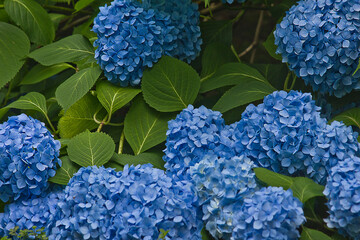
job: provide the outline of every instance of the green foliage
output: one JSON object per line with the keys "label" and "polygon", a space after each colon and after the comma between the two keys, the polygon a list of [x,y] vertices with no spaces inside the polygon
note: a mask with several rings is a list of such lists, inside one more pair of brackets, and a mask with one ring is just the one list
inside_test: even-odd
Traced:
{"label": "green foliage", "polygon": [[56,175],[48,180],[51,181],[51,182],[63,185],[67,185],[67,184],[74,174],[75,173],[78,171],[79,167],[73,162],[72,162],[68,156],[65,156],[61,158],[62,164],[61,168],[57,170]]}
{"label": "green foliage", "polygon": [[312,229],[304,227],[302,229],[301,240],[329,240],[333,239],[331,238],[325,234],[319,231]]}
{"label": "green foliage", "polygon": [[0,21],[0,77],[0,89],[7,83],[12,79],[13,79],[25,62],[24,57],[29,53],[30,47],[30,43],[28,38],[25,33],[18,28],[12,25]]}
{"label": "green foliage", "polygon": [[164,162],[162,159],[163,152],[145,152],[135,156],[127,154],[118,154],[116,153],[112,156],[110,164],[114,163],[121,166],[122,167],[128,164],[129,165],[136,165],[142,164],[140,165],[147,164],[151,163],[154,167],[165,170],[164,166]]}
{"label": "green foliage", "polygon": [[108,162],[111,158],[115,150],[115,144],[111,137],[105,133],[97,132],[92,133],[88,130],[76,136],[68,143],[68,147],[67,149],[70,160],[83,167],[92,166],[101,166]]}
{"label": "green foliage", "polygon": [[31,230],[26,229],[22,230],[20,230],[18,226],[17,226],[10,230],[9,235],[10,236],[5,236],[0,239],[3,240],[9,240],[13,239],[26,240],[30,239],[41,240],[48,240],[48,238],[45,233],[43,228],[38,229],[36,226],[33,226]]}
{"label": "green foliage", "polygon": [[145,101],[152,107],[161,112],[171,112],[184,109],[190,104],[192,104],[195,100],[199,91],[200,85],[200,78],[195,70],[185,63],[174,58],[165,56],[150,70],[144,72],[144,75],[142,81],[142,88]]}
{"label": "green foliage", "polygon": [[72,68],[74,68],[72,66],[66,63],[60,63],[62,64],[57,64],[50,66],[43,66],[39,64],[32,68],[23,78],[20,84],[23,85],[29,85],[38,83],[47,79],[67,69]]}
{"label": "green foliage", "polygon": [[354,126],[360,128],[360,108],[354,108],[349,110],[348,110],[334,117],[330,122],[330,123],[334,121],[342,121],[344,124]]}

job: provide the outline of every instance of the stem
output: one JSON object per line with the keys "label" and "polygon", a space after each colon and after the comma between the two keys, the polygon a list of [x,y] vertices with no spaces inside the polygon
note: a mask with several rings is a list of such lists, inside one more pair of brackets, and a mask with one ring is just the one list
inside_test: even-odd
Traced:
{"label": "stem", "polygon": [[296,82],[297,76],[294,74],[293,78],[292,83],[289,90],[292,90]]}
{"label": "stem", "polygon": [[231,44],[231,49],[235,56],[239,63],[240,62],[241,64],[241,61],[235,48],[233,44]]}
{"label": "stem", "polygon": [[47,121],[48,122],[50,127],[54,133],[55,135],[56,131],[56,130],[50,120],[47,114],[45,114],[45,117]]}
{"label": "stem", "polygon": [[125,124],[123,123],[108,123],[105,125],[114,126],[118,126],[116,127],[121,126],[122,126]]}
{"label": "stem", "polygon": [[[76,12],[76,10],[71,8],[69,8],[58,6],[47,5],[43,5],[43,7],[49,10],[51,10],[59,12],[73,13]],[[92,14],[92,12],[84,10],[80,10],[80,11],[77,12],[79,12],[88,14]]]}
{"label": "stem", "polygon": [[285,80],[283,89],[286,91],[288,91],[288,84],[291,74],[291,72],[289,72]]}
{"label": "stem", "polygon": [[243,15],[245,12],[245,10],[241,10],[237,15],[237,16],[230,22],[235,23],[240,20],[240,19]]}
{"label": "stem", "polygon": [[70,24],[67,25],[60,30],[61,32],[71,28],[87,20],[91,17],[90,15],[86,15],[86,16],[80,18],[76,20]]}
{"label": "stem", "polygon": [[120,135],[120,140],[119,145],[118,154],[122,154],[124,141],[125,137],[124,135],[124,131],[123,129],[121,136]]}
{"label": "stem", "polygon": [[8,90],[5,97],[4,101],[2,105],[4,106],[2,107],[6,106],[9,99],[12,87],[12,86],[13,85],[9,84]]}
{"label": "stem", "polygon": [[100,123],[98,128],[96,132],[101,132],[102,128],[105,124],[106,122],[107,117],[108,119],[108,115],[106,115],[102,121]]}

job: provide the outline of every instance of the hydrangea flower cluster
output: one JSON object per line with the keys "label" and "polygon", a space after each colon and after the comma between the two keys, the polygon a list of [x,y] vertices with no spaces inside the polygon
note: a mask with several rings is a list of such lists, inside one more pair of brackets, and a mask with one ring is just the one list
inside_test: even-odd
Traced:
{"label": "hydrangea flower cluster", "polygon": [[93,31],[98,35],[98,39],[93,43],[96,48],[95,57],[108,80],[116,84],[123,86],[131,85],[136,86],[140,84],[143,71],[146,67],[151,67],[164,55],[172,56],[190,62],[199,54],[202,41],[200,37],[199,18],[199,13],[197,10],[197,5],[192,3],[191,0],[173,0],[169,1],[161,0],[148,0],[141,3],[135,0],[115,0],[108,6],[100,7],[100,12],[94,21]]}
{"label": "hydrangea flower cluster", "polygon": [[61,161],[58,157],[60,148],[60,142],[54,139],[43,123],[24,114],[9,117],[8,121],[0,125],[0,199],[4,202],[11,200],[26,200],[31,197],[39,196],[45,191],[48,186],[48,179],[56,174],[57,165],[61,165]]}
{"label": "hydrangea flower cluster", "polygon": [[232,208],[234,203],[241,204],[244,198],[249,196],[257,189],[257,185],[254,172],[251,170],[256,166],[251,160],[243,156],[230,158],[232,159],[220,158],[215,155],[206,155],[201,161],[190,168],[190,175],[199,196],[199,203],[201,206],[204,214],[203,219],[206,223],[206,229],[217,239],[229,239],[233,230],[233,226],[232,222],[233,214]]}
{"label": "hydrangea flower cluster", "polygon": [[29,199],[29,200],[18,201],[5,206],[5,212],[0,214],[0,235],[5,236],[9,234],[10,230],[17,226],[20,229],[32,229],[33,225],[39,228],[45,228],[45,230],[48,230],[49,225],[53,220],[57,218],[56,214],[57,210],[56,211],[58,202],[63,200],[64,194],[61,188],[60,190],[48,192],[45,196],[42,196],[38,198]]}
{"label": "hydrangea flower cluster", "polygon": [[235,227],[231,240],[240,239],[257,239],[280,240],[297,240],[300,236],[298,227],[305,222],[304,211],[303,213],[302,204],[297,198],[293,197],[291,189],[284,191],[283,188],[273,187],[266,187],[256,192],[250,197],[245,199],[243,205],[239,208],[236,211],[234,222]]}
{"label": "hydrangea flower cluster", "polygon": [[309,0],[302,0],[288,11],[286,16],[277,27],[274,33],[275,37],[275,44],[278,45],[277,53],[281,54],[284,62],[288,63],[290,69],[295,71],[298,77],[303,78],[306,84],[310,84],[314,90],[341,97],[353,90],[360,88],[360,70],[353,75],[358,65],[358,60],[360,56],[360,21],[359,17],[360,11],[358,0],[343,0],[331,1]]}
{"label": "hydrangea flower cluster", "polygon": [[205,154],[216,149],[217,154],[223,150],[218,149],[221,141],[220,131],[225,128],[225,123],[220,112],[210,110],[203,106],[195,109],[191,104],[185,109],[173,120],[169,121],[168,126],[165,154],[163,158],[166,163],[165,167],[169,176],[176,176],[181,179],[189,177],[189,168],[199,162]]}
{"label": "hydrangea flower cluster", "polygon": [[195,205],[197,198],[189,182],[176,182],[165,175],[164,171],[154,168],[150,164],[141,166],[125,166],[123,172],[116,172],[112,169],[99,168],[95,166],[80,169],[70,181],[65,190],[64,200],[58,203],[59,216],[52,224],[49,240],[72,239],[157,239],[161,229],[169,230],[165,239],[191,239],[196,240],[201,239],[202,222],[198,216]]}
{"label": "hydrangea flower cluster", "polygon": [[333,228],[337,228],[341,234],[352,237],[356,240],[360,240],[360,227],[359,229],[360,222],[360,158],[356,157],[352,157],[340,162],[331,169],[327,181],[326,187],[323,194],[328,198],[329,216],[326,220],[328,227]]}
{"label": "hydrangea flower cluster", "polygon": [[114,224],[117,228],[116,233],[116,239],[142,239],[147,240],[158,239],[160,230],[170,231],[166,235],[165,239],[182,240],[180,239],[201,240],[201,230],[203,226],[201,218],[198,214],[196,206],[197,198],[191,183],[187,181],[177,181],[165,175],[163,170],[153,168],[150,164],[139,166],[126,166],[121,174],[119,181],[119,192],[116,196],[117,202],[115,207],[116,216],[114,220]]}

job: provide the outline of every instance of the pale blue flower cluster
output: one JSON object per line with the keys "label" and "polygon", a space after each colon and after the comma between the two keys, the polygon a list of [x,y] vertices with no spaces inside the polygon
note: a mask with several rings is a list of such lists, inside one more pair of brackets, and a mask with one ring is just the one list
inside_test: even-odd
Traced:
{"label": "pale blue flower cluster", "polygon": [[220,131],[225,128],[225,123],[220,112],[210,110],[203,106],[199,108],[194,108],[191,104],[178,115],[177,115],[176,119],[169,121],[168,126],[165,154],[163,158],[166,163],[165,167],[169,176],[176,176],[182,179],[189,179],[189,168],[199,162],[205,154],[209,154],[209,151],[214,151],[218,153],[223,150],[218,148],[221,141]]}
{"label": "pale blue flower cluster", "polygon": [[57,218],[56,214],[57,210],[57,205],[59,201],[63,201],[64,194],[61,188],[56,191],[47,192],[45,196],[41,196],[38,198],[29,199],[29,200],[18,201],[5,206],[5,213],[0,213],[0,236],[5,236],[9,234],[9,231],[15,227],[19,227],[20,230],[27,229],[31,230],[34,225],[38,228],[45,228],[45,231],[47,231],[50,223]]}
{"label": "pale blue flower cluster", "polygon": [[95,57],[108,80],[114,83],[122,86],[126,86],[130,85],[135,86],[139,85],[143,74],[143,70],[147,67],[151,67],[164,55],[172,56],[190,62],[199,54],[202,41],[199,25],[199,13],[197,10],[197,5],[192,3],[191,0],[149,0],[141,2],[134,0],[115,0],[108,6],[100,7],[100,12],[94,21],[93,31],[98,35],[98,39],[93,43],[96,48]]}
{"label": "pale blue flower cluster", "polygon": [[258,188],[255,177],[255,173],[251,170],[256,166],[251,160],[243,156],[230,158],[231,159],[221,158],[215,155],[205,155],[201,161],[190,168],[190,175],[199,196],[199,203],[202,208],[204,214],[203,219],[206,224],[206,229],[217,239],[229,239],[233,230],[232,217],[233,219],[233,204],[241,204],[244,198],[249,196]]}
{"label": "pale blue flower cluster", "polygon": [[116,172],[112,169],[99,168],[95,166],[80,169],[70,181],[65,190],[64,200],[58,203],[58,218],[51,224],[49,240],[92,239],[96,240],[111,239],[117,240],[136,239],[150,240],[158,238],[161,229],[168,232],[165,239],[182,239],[201,240],[200,232],[203,226],[196,207],[197,197],[191,184],[185,181],[176,181],[166,176],[163,170],[155,169],[149,164],[140,166],[125,166],[123,172]]}
{"label": "pale blue flower cluster", "polygon": [[273,187],[266,187],[256,192],[250,197],[245,199],[243,204],[239,208],[235,208],[234,229],[231,240],[238,240],[263,239],[272,240],[294,240],[299,239],[300,235],[298,229],[305,221],[304,213],[302,207],[302,203],[297,198],[293,197],[291,189],[285,191],[283,188]]}
{"label": "pale blue flower cluster", "polygon": [[328,199],[329,217],[325,220],[329,228],[337,228],[341,234],[351,237],[356,240],[360,240],[360,162],[360,158],[356,157],[352,157],[340,162],[331,169],[327,181],[326,187],[324,193]]}
{"label": "pale blue flower cluster", "polygon": [[39,196],[45,191],[48,186],[48,179],[54,176],[58,165],[61,165],[61,161],[58,157],[60,148],[60,142],[54,139],[43,123],[24,114],[9,117],[8,121],[0,125],[0,199],[4,202],[15,200],[26,200],[35,196]]}
{"label": "pale blue flower cluster", "polygon": [[302,0],[295,5],[288,11],[286,16],[277,27],[274,33],[275,37],[275,44],[278,45],[277,53],[281,54],[284,62],[288,63],[290,69],[295,71],[296,75],[304,79],[305,83],[310,84],[314,90],[323,93],[328,93],[337,97],[341,97],[353,90],[360,88],[360,70],[355,75],[354,73],[358,65],[360,54],[360,21],[359,17],[360,11],[358,0],[335,0],[331,1],[317,0]]}

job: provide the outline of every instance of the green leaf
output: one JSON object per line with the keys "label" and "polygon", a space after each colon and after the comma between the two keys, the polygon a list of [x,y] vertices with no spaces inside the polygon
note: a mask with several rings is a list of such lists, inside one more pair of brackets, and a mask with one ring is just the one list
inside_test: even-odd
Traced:
{"label": "green leaf", "polygon": [[282,56],[278,54],[276,54],[277,46],[275,44],[275,37],[272,31],[266,40],[263,44],[265,48],[269,54],[271,56],[275,59],[282,61]]}
{"label": "green leaf", "polygon": [[50,66],[56,64],[67,62],[75,62],[90,56],[94,56],[94,51],[92,46],[88,39],[87,39],[81,35],[76,34],[62,39],[61,40],[48,45],[34,51],[29,54],[29,57],[32,58],[40,63],[45,66]]}
{"label": "green leaf", "polygon": [[95,113],[100,112],[97,114],[97,118],[102,119],[105,117],[105,110],[101,111],[100,110],[102,107],[98,100],[95,97],[88,93],[82,98],[70,107],[60,119],[58,125],[58,129],[60,133],[61,138],[71,138],[80,133],[86,130],[92,130],[98,127],[98,124],[94,121],[93,117]]}
{"label": "green leaf", "polygon": [[49,181],[55,183],[63,185],[67,185],[69,181],[78,170],[80,168],[74,164],[70,159],[68,156],[65,156],[61,158],[62,164],[61,168],[58,169],[55,176],[49,179]]}
{"label": "green leaf", "polygon": [[153,147],[166,140],[166,133],[168,126],[167,122],[173,118],[173,114],[160,113],[151,108],[143,101],[141,97],[138,97],[133,103],[130,109],[125,118],[124,131],[126,139],[130,145],[136,155],[137,155]]}
{"label": "green leaf", "polygon": [[334,117],[330,122],[337,121],[341,122],[341,120],[344,124],[354,126],[360,128],[360,108],[354,108],[349,110],[348,110]]}
{"label": "green leaf", "polygon": [[55,36],[55,29],[53,24],[48,14],[42,7],[42,6],[33,0],[5,0],[4,6],[6,11],[12,20],[24,30],[29,37],[32,42],[42,45],[45,45],[50,43],[54,40]]}
{"label": "green leaf", "polygon": [[6,23],[0,22],[0,77],[0,89],[7,83],[14,78],[25,62],[24,59],[29,52],[30,48],[30,43],[25,33],[18,28],[12,25]]}
{"label": "green leaf", "polygon": [[104,133],[100,132],[96,132],[92,133],[90,131],[86,131],[76,136],[69,142],[67,151],[69,156],[72,161],[83,167],[92,166],[101,166],[108,162],[111,158],[115,150],[115,144],[112,138],[108,135]]}
{"label": "green leaf", "polygon": [[221,42],[229,46],[231,45],[233,36],[232,30],[233,26],[233,22],[232,21],[222,20],[218,20],[216,21],[214,20],[204,22],[200,23],[201,33],[202,33],[203,45],[205,46],[211,43],[216,42]]}
{"label": "green leaf", "polygon": [[117,171],[123,171],[123,166],[117,163],[111,161],[105,164],[106,169],[107,168],[113,168]]}
{"label": "green leaf", "polygon": [[47,116],[47,112],[46,101],[45,97],[41,94],[37,92],[31,92],[26,95],[19,98],[19,99],[12,103],[7,106],[7,108],[12,108],[24,110],[33,110],[41,112],[45,116]]}
{"label": "green leaf", "polygon": [[79,0],[75,5],[75,10],[78,11],[79,11],[88,6],[93,2],[96,0]]}
{"label": "green leaf", "polygon": [[303,226],[302,228],[302,232],[300,240],[331,240],[331,238],[327,235],[317,230],[311,229]]}
{"label": "green leaf", "polygon": [[151,152],[146,152],[135,156],[126,154],[117,154],[115,153],[112,158],[111,161],[121,165],[124,166],[127,164],[129,165],[133,165],[135,166],[141,164],[141,165],[150,163],[151,164],[156,168],[162,169],[165,170],[164,166],[164,162],[162,159],[162,155],[163,155],[160,151],[159,153]]}
{"label": "green leaf", "polygon": [[283,187],[285,190],[290,188],[294,181],[294,178],[279,174],[264,168],[255,168],[254,171],[258,179],[263,182],[269,186],[279,187]]}
{"label": "green leaf", "polygon": [[116,111],[118,110],[131,101],[135,96],[141,92],[141,90],[140,89],[130,88],[125,88],[116,86],[107,81],[103,81],[98,84],[96,88],[97,92],[97,96],[99,100],[104,107],[106,109],[110,116]]}
{"label": "green leaf", "polygon": [[202,240],[212,240],[213,239],[206,229],[204,228],[206,227],[203,227],[201,232],[202,238]]}
{"label": "green leaf", "polygon": [[99,77],[101,73],[101,69],[97,66],[96,67],[84,69],[80,71],[73,75],[60,85],[56,90],[55,94],[59,104],[66,110],[72,105],[84,96],[93,86]]}
{"label": "green leaf", "polygon": [[251,103],[251,102],[262,99],[276,90],[273,86],[266,82],[255,81],[251,81],[245,85],[238,85],[232,88],[225,93],[214,106],[213,110],[219,111],[223,113],[239,106]]}
{"label": "green leaf", "polygon": [[231,50],[230,47],[220,42],[215,42],[213,43],[208,45],[205,49],[202,58],[202,69],[201,76],[204,77],[210,76],[214,74],[219,67],[226,63],[232,62],[237,60],[234,54]]}
{"label": "green leaf", "polygon": [[150,70],[145,71],[142,80],[142,88],[145,100],[150,106],[161,112],[171,112],[184,109],[190,104],[192,104],[195,100],[199,91],[200,85],[200,78],[195,70],[187,64],[181,61],[171,57],[165,56]]}
{"label": "green leaf", "polygon": [[213,76],[202,83],[201,86],[200,92],[205,92],[225,86],[237,85],[241,84],[245,87],[249,82],[259,81],[258,82],[268,83],[264,76],[255,69],[245,64],[239,63],[229,63],[221,66],[218,70]]}
{"label": "green leaf", "polygon": [[318,184],[311,180],[311,179],[303,177],[296,177],[293,184],[292,184],[291,188],[293,191],[293,195],[299,199],[300,201],[304,203],[310,199],[316,197],[321,197],[323,196],[324,186]]}
{"label": "green leaf", "polygon": [[67,69],[72,68],[74,68],[72,66],[66,63],[56,64],[58,65],[48,66],[43,66],[39,64],[34,67],[25,75],[20,84],[22,85],[26,85],[38,83],[51,77]]}

